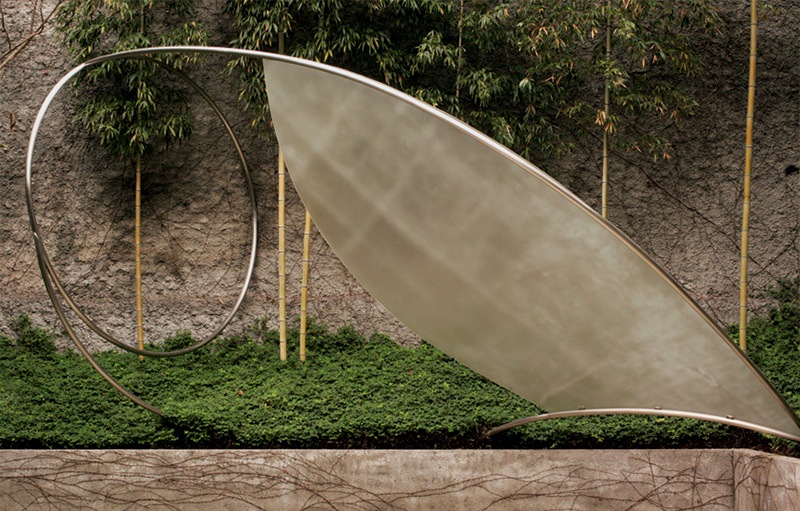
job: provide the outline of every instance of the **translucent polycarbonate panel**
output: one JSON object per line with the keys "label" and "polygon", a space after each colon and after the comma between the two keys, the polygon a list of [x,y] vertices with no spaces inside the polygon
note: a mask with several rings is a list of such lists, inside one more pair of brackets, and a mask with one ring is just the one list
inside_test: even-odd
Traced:
{"label": "translucent polycarbonate panel", "polygon": [[[494,428],[500,431],[517,424],[560,417],[630,413],[696,418],[754,429],[800,442],[800,421],[760,374],[687,294],[634,244],[551,178],[503,147],[451,117],[390,88],[357,75],[312,62],[251,50],[187,46],[138,49],[94,58],[69,71],[49,93],[33,125],[26,167],[26,194],[37,251],[43,255],[31,202],[31,172],[36,135],[48,106],[60,89],[85,67],[123,58],[144,58],[163,53],[207,53],[263,59],[275,125],[296,186],[324,236],[355,276],[399,318],[429,341],[481,373],[552,412]],[[57,312],[80,351],[109,382],[138,404],[160,413],[117,384],[95,363],[68,325],[50,284],[57,284],[46,257],[39,257],[40,268]]]}
{"label": "translucent polycarbonate panel", "polygon": [[751,364],[674,281],[625,237],[555,181],[513,153],[451,117],[383,85],[334,68],[280,58],[263,61],[274,124],[292,180],[324,237],[351,272],[378,300],[420,336],[483,375],[552,412],[584,408],[669,409],[744,421],[798,436],[798,419]]}

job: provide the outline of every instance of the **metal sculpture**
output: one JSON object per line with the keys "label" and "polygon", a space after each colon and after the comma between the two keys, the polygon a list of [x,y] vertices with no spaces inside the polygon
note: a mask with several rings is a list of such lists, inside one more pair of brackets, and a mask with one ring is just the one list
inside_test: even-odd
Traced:
{"label": "metal sculpture", "polygon": [[216,338],[232,320],[243,301],[254,270],[257,244],[257,209],[253,184],[245,157],[236,137],[227,119],[213,99],[194,81],[181,71],[151,58],[146,54],[137,54],[134,58],[149,60],[159,65],[182,80],[202,97],[223,125],[236,150],[244,176],[250,203],[251,231],[251,243],[248,267],[242,287],[237,299],[229,313],[211,333],[196,343],[185,348],[165,352],[142,349],[130,345],[108,333],[93,321],[72,299],[64,287],[59,276],[48,255],[36,219],[32,187],[32,176],[33,158],[37,136],[43,120],[50,105],[60,90],[77,75],[86,69],[110,60],[125,58],[117,55],[108,55],[90,60],[70,70],[54,87],[48,95],[40,109],[33,127],[28,147],[26,166],[26,198],[29,217],[39,266],[48,295],[65,330],[82,356],[91,364],[94,369],[116,389],[138,405],[157,414],[163,415],[159,409],[134,394],[120,384],[95,361],[72,327],[59,300],[59,296],[85,325],[104,340],[124,350],[147,357],[174,357],[190,353],[206,345]]}
{"label": "metal sculpture", "polygon": [[[672,415],[720,422],[800,441],[800,421],[760,372],[680,286],[627,237],[554,180],[511,151],[449,115],[376,81],[330,66],[262,52],[215,48],[184,47],[136,50],[98,59],[128,58],[173,51],[218,53],[263,59],[273,121],[295,187],[328,243],[357,279],[396,316],[425,339],[478,372],[551,412],[522,422],[562,416],[616,414]],[[49,272],[46,259],[42,270],[47,282]],[[42,242],[35,236],[38,251],[44,254]]]}

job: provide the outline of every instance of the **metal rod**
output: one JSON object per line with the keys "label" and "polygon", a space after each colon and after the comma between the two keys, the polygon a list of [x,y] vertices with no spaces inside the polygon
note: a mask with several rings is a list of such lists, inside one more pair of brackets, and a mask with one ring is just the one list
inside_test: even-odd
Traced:
{"label": "metal rod", "polygon": [[[158,63],[166,70],[177,75],[201,95],[223,124],[238,154],[246,184],[250,203],[251,229],[251,241],[250,256],[246,276],[237,300],[229,314],[215,330],[196,344],[182,349],[164,352],[141,350],[113,337],[92,321],[72,299],[66,291],[48,255],[43,242],[39,246],[37,256],[42,258],[52,279],[53,284],[72,311],[93,331],[105,340],[124,350],[141,355],[153,357],[172,357],[187,354],[207,344],[217,337],[232,320],[243,301],[254,271],[257,248],[257,207],[253,183],[245,157],[228,121],[213,99],[198,85],[181,71],[140,53],[133,55],[124,55],[116,58],[140,58]],[[63,86],[89,65],[95,65],[112,59],[108,55],[80,65],[62,78],[49,94],[39,111],[29,143],[26,170],[26,196],[31,227],[35,234],[39,233],[32,197],[32,165],[36,139],[43,119],[52,101]]]}
{"label": "metal rod", "polygon": [[[100,375],[114,388],[139,406],[144,408],[158,415],[163,416],[163,412],[157,408],[140,398],[128,390],[102,368],[92,356],[86,347],[79,339],[66,316],[62,307],[54,292],[42,258],[37,258],[38,263],[43,279],[47,293],[50,298],[56,313],[60,320],[67,334],[73,342],[79,352]],[[42,243],[37,233],[33,233],[33,237],[35,246],[40,247]]]}
{"label": "metal rod", "polygon": [[800,437],[782,431],[735,419],[733,416],[722,417],[706,414],[673,410],[665,410],[658,408],[608,408],[604,409],[587,409],[547,413],[520,419],[510,422],[492,429],[479,438],[483,440],[502,432],[527,424],[547,420],[577,417],[623,415],[662,416],[702,420],[717,423],[734,426],[759,432],[764,434],[776,436],[800,443]]}
{"label": "metal rod", "polygon": [[[64,76],[49,93],[39,111],[30,138],[27,154],[25,188],[28,211],[38,262],[47,293],[66,332],[75,345],[80,354],[88,361],[93,368],[117,390],[138,405],[158,415],[163,415],[161,411],[129,391],[106,372],[94,359],[78,337],[67,318],[54,289],[54,285],[59,294],[78,317],[102,338],[123,349],[142,355],[157,357],[176,356],[192,352],[213,340],[230,323],[242,302],[254,270],[257,244],[257,211],[254,188],[247,164],[240,146],[227,120],[219,108],[209,95],[185,74],[160,61],[156,61],[162,68],[177,75],[202,96],[221,121],[235,147],[241,163],[250,201],[251,223],[251,250],[247,272],[240,294],[232,310],[219,327],[209,336],[192,346],[168,352],[155,352],[143,349],[143,341],[137,349],[113,337],[96,325],[74,302],[64,288],[47,253],[39,233],[33,201],[32,180],[33,157],[37,135],[48,109],[58,92],[75,76],[87,67],[109,59],[96,60],[79,65]],[[153,60],[148,55],[136,55],[118,56],[113,58],[138,58]],[[141,189],[140,174],[137,173],[137,191]],[[137,199],[137,218],[139,215],[140,203]],[[141,245],[138,231],[136,245]],[[137,302],[137,309],[141,311],[141,304]]]}

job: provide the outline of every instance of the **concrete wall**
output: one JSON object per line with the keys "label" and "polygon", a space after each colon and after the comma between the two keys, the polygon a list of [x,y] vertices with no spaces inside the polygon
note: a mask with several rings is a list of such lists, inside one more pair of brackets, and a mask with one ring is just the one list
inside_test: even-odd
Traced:
{"label": "concrete wall", "polygon": [[[611,171],[610,218],[668,270],[722,325],[738,320],[739,242],[750,10],[740,1],[718,0],[723,15],[718,34],[697,42],[699,56],[708,63],[706,73],[692,82],[699,102],[695,115],[677,124],[666,122],[655,131],[673,141],[672,160],[655,164],[646,155],[614,154]],[[240,213],[246,208],[236,157],[217,120],[201,123],[192,139],[146,167],[144,221],[146,338],[155,341],[184,328],[205,336],[226,315],[239,290],[246,255],[247,223]],[[71,294],[100,325],[124,339],[135,339],[135,309],[132,267],[132,171],[125,162],[111,161],[71,124],[70,93],[61,94],[40,136],[34,179],[35,198],[48,249]],[[762,311],[771,302],[762,292],[779,278],[800,276],[800,173],[785,170],[800,165],[800,56],[795,27],[800,5],[796,0],[770,0],[773,9],[759,24],[759,55],[751,239],[753,311]],[[0,72],[0,332],[8,332],[8,322],[18,314],[30,313],[37,322],[61,331],[46,295],[36,265],[22,192],[27,139],[37,111],[50,88],[72,64],[52,23],[48,23]],[[237,100],[237,78],[218,73],[226,63],[208,59],[208,76],[193,76],[220,104],[240,138],[254,175],[261,214],[259,233],[261,247],[250,293],[229,332],[241,331],[262,315],[274,326],[277,321],[276,232],[276,153],[274,144],[257,138]],[[333,325],[352,323],[368,332],[379,329],[409,343],[416,339],[358,285],[315,232],[313,237],[310,312]],[[570,157],[550,162],[536,161],[592,206],[598,208],[602,150],[596,139],[587,136]],[[289,195],[289,316],[297,315],[304,212],[294,192]],[[45,17],[59,0],[0,2],[5,27],[0,28],[0,40],[17,43],[27,38],[33,5],[41,5]],[[227,45],[236,32],[221,0],[197,1],[213,45]],[[208,113],[201,101],[197,101],[197,111]]]}
{"label": "concrete wall", "polygon": [[[237,155],[221,123],[198,96],[191,101],[196,124],[192,138],[185,143],[155,150],[143,168],[142,236],[145,339],[154,342],[183,329],[202,337],[211,333],[229,313],[241,289],[249,255],[249,203]],[[51,257],[72,297],[103,328],[129,343],[135,339],[136,325],[133,271],[133,168],[128,161],[111,158],[71,122],[75,99],[68,86],[55,100],[39,134],[34,162],[33,192],[38,221]],[[34,253],[24,197],[25,156],[30,132],[39,107],[53,85],[73,64],[53,23],[49,21],[19,54],[0,70],[0,332],[8,334],[10,320],[20,314],[30,314],[38,324],[62,331],[46,295]],[[259,247],[254,275],[241,310],[226,333],[243,333],[257,318],[266,317],[270,326],[277,327],[277,144],[258,136],[238,100],[239,78],[223,72],[229,58],[205,58],[202,72],[192,73],[192,79],[206,90],[225,114],[242,147],[253,178],[259,210]],[[315,229],[312,234],[309,313],[334,327],[353,323],[368,333],[378,330],[410,344],[419,339],[360,287]],[[290,182],[287,199],[287,305],[290,322],[298,315],[305,211]],[[223,0],[199,0],[198,13],[210,35],[209,45],[227,46],[236,34],[231,18],[223,12]],[[0,26],[0,41],[21,42],[29,29],[34,1],[0,2],[4,28]],[[105,349],[109,346],[76,322],[82,338],[93,349]],[[41,9],[46,18],[59,0],[43,0]],[[66,337],[59,335],[59,346],[72,346]]]}
{"label": "concrete wall", "polygon": [[542,510],[643,511],[647,510],[780,511],[800,509],[800,460],[745,450],[542,451],[343,451],[323,450],[301,451],[172,451],[78,450],[62,451],[0,450],[0,509],[82,509],[105,510],[131,509],[252,510],[256,509],[307,510]]}

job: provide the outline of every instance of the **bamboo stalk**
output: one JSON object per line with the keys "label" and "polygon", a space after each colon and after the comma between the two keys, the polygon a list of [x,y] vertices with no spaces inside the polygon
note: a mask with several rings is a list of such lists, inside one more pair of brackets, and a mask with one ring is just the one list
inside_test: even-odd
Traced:
{"label": "bamboo stalk", "polygon": [[279,322],[280,360],[287,360],[286,315],[286,259],[285,236],[285,165],[283,151],[279,148],[278,179],[278,256],[279,298]]}
{"label": "bamboo stalk", "polygon": [[[135,276],[136,298],[137,322],[137,345],[140,350],[144,350],[143,308],[142,275],[141,272],[141,153],[137,153],[136,158],[135,210]],[[145,30],[145,5],[142,3],[140,11],[140,33],[144,34]],[[139,67],[141,73],[143,63],[140,60]],[[140,362],[144,360],[144,355],[139,355]],[[140,77],[138,87],[141,87],[141,74]]]}
{"label": "bamboo stalk", "polygon": [[[279,300],[279,334],[280,360],[287,360],[286,310],[286,250],[285,246],[286,242],[285,237],[285,165],[284,156],[281,148],[279,146],[278,161],[278,254]],[[284,35],[282,31],[279,34],[279,53],[282,54],[284,50]]]}
{"label": "bamboo stalk", "polygon": [[306,340],[307,318],[307,296],[310,262],[310,236],[312,219],[310,213],[306,209],[305,219],[302,268],[301,293],[299,343],[300,345],[300,361],[306,361]]}
{"label": "bamboo stalk", "polygon": [[740,277],[740,304],[739,327],[739,344],[742,350],[746,352],[747,346],[746,332],[747,314],[748,248],[749,238],[750,196],[752,162],[754,112],[755,102],[756,73],[757,33],[757,11],[756,0],[751,0],[751,19],[749,76],[746,135],[743,193],[743,204],[741,246]]}
{"label": "bamboo stalk", "polygon": [[[607,219],[608,199],[609,152],[609,129],[608,125],[610,114],[610,78],[606,75],[604,87],[604,113],[603,136],[603,151],[602,172],[601,195],[601,216]],[[606,44],[605,51],[606,61],[610,63],[611,57],[611,12],[612,0],[608,0],[606,8]]]}
{"label": "bamboo stalk", "polygon": [[[135,283],[136,301],[137,323],[137,344],[139,349],[144,349],[143,312],[142,283],[141,260],[141,155],[137,154],[136,161],[135,196]],[[139,359],[144,361],[144,356],[140,355]]]}

